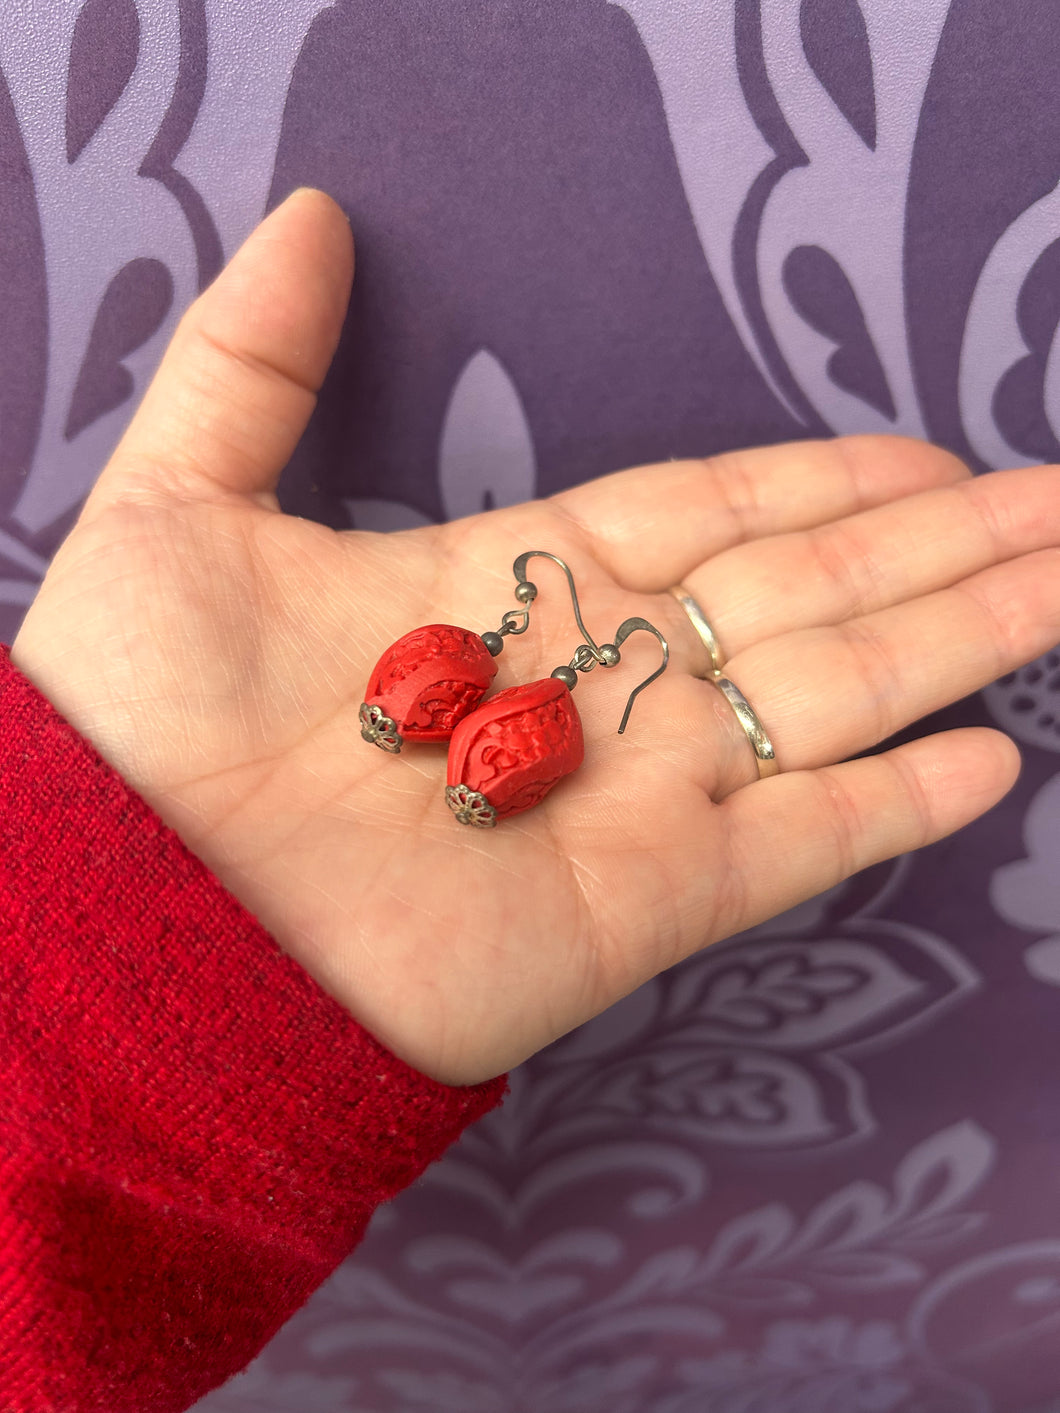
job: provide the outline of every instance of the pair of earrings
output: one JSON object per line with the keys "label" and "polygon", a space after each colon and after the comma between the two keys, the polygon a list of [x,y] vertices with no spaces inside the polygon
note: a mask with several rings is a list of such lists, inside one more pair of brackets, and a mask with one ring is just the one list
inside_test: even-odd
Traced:
{"label": "pair of earrings", "polygon": [[[560,558],[546,551],[527,551],[513,563],[519,609],[506,610],[498,630],[480,634],[452,625],[430,624],[411,631],[386,649],[371,675],[359,714],[363,739],[396,754],[406,742],[450,742],[445,799],[459,822],[486,828],[537,805],[558,782],[582,763],[584,751],[581,721],[571,696],[580,672],[619,664],[622,645],[632,632],[645,629],[657,637],[663,648],[663,664],[630,694],[618,731],[624,732],[635,697],[667,668],[669,648],[660,631],[641,617],[627,618],[616,631],[613,642],[598,647],[583,624],[571,570]],[[553,560],[566,575],[576,621],[583,638],[568,664],[557,667],[548,678],[502,690],[480,706],[497,670],[494,659],[503,650],[505,636],[526,632],[538,587],[527,579],[527,563],[537,555]]]}

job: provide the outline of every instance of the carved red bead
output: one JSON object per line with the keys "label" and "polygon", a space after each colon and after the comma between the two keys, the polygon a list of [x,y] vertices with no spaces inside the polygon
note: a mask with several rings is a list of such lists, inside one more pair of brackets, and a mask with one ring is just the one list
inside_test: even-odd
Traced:
{"label": "carved red bead", "polygon": [[460,822],[487,826],[535,806],[563,778],[582,764],[584,750],[581,722],[568,687],[557,679],[549,678],[500,691],[459,724],[452,736],[449,753],[447,800]]}
{"label": "carved red bead", "polygon": [[[452,625],[431,624],[414,629],[385,650],[370,677],[361,711],[362,735],[389,750],[400,750],[401,741],[434,742],[448,741],[458,723],[477,707],[497,672],[496,662],[478,634]],[[387,718],[393,729],[384,725]]]}

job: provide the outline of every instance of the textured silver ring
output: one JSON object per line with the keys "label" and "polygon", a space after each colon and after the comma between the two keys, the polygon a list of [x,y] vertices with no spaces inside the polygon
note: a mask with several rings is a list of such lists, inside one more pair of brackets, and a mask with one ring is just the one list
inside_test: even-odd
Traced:
{"label": "textured silver ring", "polygon": [[730,679],[719,675],[713,679],[714,684],[721,690],[730,703],[754,750],[760,779],[777,774],[779,769],[773,745],[760,720],[748,701]]}
{"label": "textured silver ring", "polygon": [[722,664],[722,654],[715,635],[702,609],[684,585],[678,584],[668,590],[675,597],[684,610],[697,634],[706,647],[710,656],[712,670],[711,679],[716,679],[721,672]]}

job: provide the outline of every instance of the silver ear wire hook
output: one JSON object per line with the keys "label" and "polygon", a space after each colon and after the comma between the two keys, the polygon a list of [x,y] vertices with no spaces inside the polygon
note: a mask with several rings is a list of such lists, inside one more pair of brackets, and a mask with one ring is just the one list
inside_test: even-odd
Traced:
{"label": "silver ear wire hook", "polygon": [[668,665],[669,657],[668,644],[659,630],[643,618],[633,617],[624,621],[616,632],[614,642],[615,653],[613,661],[619,660],[617,651],[632,632],[640,630],[650,631],[659,641],[663,649],[663,661],[660,667],[633,690],[628,699],[622,720],[618,730],[618,735],[623,733],[629,718],[634,700],[641,691],[662,674]]}
{"label": "silver ear wire hook", "polygon": [[[593,663],[608,665],[600,647],[594,641],[583,623],[572,573],[564,561],[550,552],[542,551],[527,551],[520,555],[513,564],[513,572],[517,580],[516,597],[522,602],[531,603],[537,594],[536,586],[528,582],[526,568],[529,560],[536,556],[549,558],[562,569],[567,579],[576,623],[593,658]],[[525,598],[519,591],[525,588],[533,591]]]}
{"label": "silver ear wire hook", "polygon": [[[512,568],[517,581],[516,598],[528,606],[537,596],[537,587],[527,579],[527,566],[530,559],[537,556],[548,558],[562,569],[567,579],[575,618],[584,641],[577,649],[568,666],[557,668],[551,675],[564,681],[571,691],[576,684],[578,672],[586,673],[598,664],[608,668],[620,662],[622,643],[636,630],[648,631],[657,638],[663,648],[663,660],[660,667],[630,693],[617,734],[624,733],[636,696],[661,675],[668,665],[669,659],[668,643],[656,627],[640,617],[632,617],[624,621],[617,630],[613,643],[598,646],[589,633],[582,619],[572,573],[563,560],[548,551],[526,551],[515,560]],[[510,627],[501,631],[516,632],[524,630]]]}

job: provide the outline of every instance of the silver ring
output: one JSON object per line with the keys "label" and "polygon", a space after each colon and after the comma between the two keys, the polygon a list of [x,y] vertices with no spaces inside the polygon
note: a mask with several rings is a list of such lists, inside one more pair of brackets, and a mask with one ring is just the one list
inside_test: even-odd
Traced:
{"label": "silver ring", "polygon": [[759,718],[747,700],[731,680],[719,675],[713,679],[714,684],[721,690],[730,703],[754,750],[760,779],[777,774],[780,770],[773,746]]}
{"label": "silver ring", "polygon": [[711,679],[716,679],[720,674],[723,660],[720,648],[715,635],[703,611],[684,585],[678,584],[668,590],[677,600],[684,610],[696,632],[706,647],[710,655],[712,670]]}

